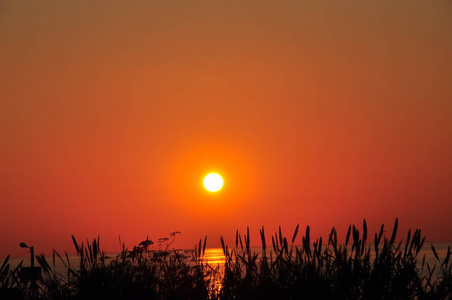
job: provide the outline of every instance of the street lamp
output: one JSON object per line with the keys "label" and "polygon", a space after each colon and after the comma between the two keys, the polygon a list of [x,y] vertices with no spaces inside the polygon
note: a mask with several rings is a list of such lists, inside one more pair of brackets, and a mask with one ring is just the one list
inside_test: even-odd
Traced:
{"label": "street lamp", "polygon": [[21,244],[20,242],[20,247],[23,248],[28,248],[30,249],[31,257],[31,266],[33,269],[34,265],[34,250],[33,246],[29,247],[27,244],[22,242]]}

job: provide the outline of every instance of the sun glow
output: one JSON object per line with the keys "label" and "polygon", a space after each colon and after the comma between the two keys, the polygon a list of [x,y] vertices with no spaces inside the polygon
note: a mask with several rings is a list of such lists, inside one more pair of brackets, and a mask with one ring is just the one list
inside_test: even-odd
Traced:
{"label": "sun glow", "polygon": [[215,192],[219,191],[222,187],[223,185],[223,181],[222,177],[218,174],[214,173],[211,173],[206,176],[205,177],[203,182],[204,186],[207,190],[211,192]]}

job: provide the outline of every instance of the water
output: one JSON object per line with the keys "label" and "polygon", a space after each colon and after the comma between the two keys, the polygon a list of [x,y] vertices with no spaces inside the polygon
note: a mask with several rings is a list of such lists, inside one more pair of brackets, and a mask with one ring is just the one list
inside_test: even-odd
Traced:
{"label": "water", "polygon": [[[215,267],[219,266],[221,268],[225,263],[225,257],[221,248],[206,248],[204,256],[203,261],[208,263],[212,266]],[[63,262],[57,257],[55,257],[55,262],[54,262],[51,255],[45,257],[52,268],[54,263],[55,263],[55,269],[57,273],[62,274],[66,274],[67,268]],[[11,269],[16,268],[22,261],[22,266],[30,266],[30,256],[27,257],[20,256],[16,257],[10,258],[9,262]],[[79,257],[75,254],[71,254],[73,255],[68,255],[70,265],[73,267],[78,268],[79,264]],[[111,253],[105,254],[109,257],[114,258],[120,253],[116,252]],[[190,251],[185,251],[186,256],[191,256]],[[39,266],[37,261],[35,258],[35,266]],[[0,259],[0,265],[3,263],[4,259]],[[66,263],[66,258],[64,255],[63,258]]]}
{"label": "water", "polygon": [[[442,263],[445,258],[447,254],[448,247],[452,247],[452,242],[435,242],[433,243],[425,243],[418,255],[418,265],[420,269],[424,255],[425,255],[425,268],[428,263],[432,267],[433,265],[438,264],[438,262],[434,255],[432,250],[431,245],[433,245]],[[219,264],[221,267],[225,262],[225,258],[223,252],[221,248],[211,248],[207,249],[204,257],[204,261],[215,265]],[[261,247],[252,247],[252,252],[261,254],[262,251]],[[373,249],[373,247],[370,248]]]}
{"label": "water", "polygon": [[206,262],[213,266],[215,266],[219,265],[220,267],[224,265],[225,263],[225,257],[221,248],[208,248],[210,249],[206,249],[203,259]]}
{"label": "water", "polygon": [[[421,267],[422,260],[425,254],[425,269],[428,262],[431,267],[439,264],[434,255],[431,248],[432,244],[435,248],[441,261],[442,262],[446,256],[449,245],[452,249],[452,242],[434,242],[436,243],[425,243],[423,248],[418,255],[418,266]],[[208,263],[213,267],[220,267],[221,270],[225,263],[225,257],[221,248],[207,248],[204,255],[203,260]],[[10,259],[10,264],[11,268],[17,267],[22,260],[23,262],[23,266],[30,266],[30,257],[15,257]],[[56,258],[55,263],[55,269],[57,273],[64,274],[68,271],[59,258]],[[69,260],[72,266],[77,267],[79,263],[78,255],[69,255]],[[252,247],[253,252],[261,254],[262,250],[260,247]],[[50,265],[53,266],[52,257],[48,255],[47,259]],[[119,253],[107,253],[108,256],[114,257]],[[5,261],[1,258],[0,265]],[[37,260],[34,265],[38,265]],[[189,256],[189,251],[186,252]]]}

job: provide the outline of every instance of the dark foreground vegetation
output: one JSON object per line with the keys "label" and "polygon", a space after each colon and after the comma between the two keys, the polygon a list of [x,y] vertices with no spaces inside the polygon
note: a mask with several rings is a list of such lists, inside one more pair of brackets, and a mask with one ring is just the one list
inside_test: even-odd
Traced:
{"label": "dark foreground vegetation", "polygon": [[[420,230],[409,231],[405,240],[396,242],[398,224],[397,219],[391,234],[387,236],[383,225],[378,233],[368,239],[366,221],[361,231],[354,226],[349,226],[344,245],[337,242],[337,231],[333,228],[325,244],[321,238],[311,243],[309,225],[303,237],[298,241],[299,226],[288,240],[280,231],[267,242],[263,227],[261,231],[262,252],[254,253],[250,246],[249,232],[242,236],[237,232],[234,249],[228,248],[221,238],[225,260],[224,267],[212,266],[203,261],[206,244],[206,238],[192,251],[170,250],[171,239],[160,239],[160,250],[151,250],[152,241],[147,239],[131,250],[124,248],[116,257],[110,258],[99,248],[99,238],[85,245],[73,240],[78,257],[77,265],[72,265],[67,254],[61,255],[55,251],[50,259],[40,255],[35,256],[40,269],[29,269],[21,265],[12,269],[9,264],[9,256],[0,265],[0,299],[294,299],[452,299],[452,267],[450,261],[451,251],[450,246],[445,257],[441,259],[432,245],[432,251],[438,263],[432,266],[424,262],[425,257],[418,257],[425,240]],[[57,260],[64,264],[65,270],[62,274],[57,273],[55,265]]]}

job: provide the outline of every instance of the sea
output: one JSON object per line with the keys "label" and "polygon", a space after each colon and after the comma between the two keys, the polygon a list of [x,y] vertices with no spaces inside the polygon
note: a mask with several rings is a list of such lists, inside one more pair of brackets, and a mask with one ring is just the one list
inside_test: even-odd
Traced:
{"label": "sea", "polygon": [[[420,268],[425,255],[424,269],[423,273],[427,274],[427,263],[432,269],[435,264],[436,265],[440,264],[445,259],[449,247],[452,247],[452,242],[434,242],[430,243],[426,242],[418,255],[418,267]],[[203,261],[209,264],[213,267],[218,267],[221,269],[225,263],[225,257],[221,248],[206,248],[203,258]],[[11,257],[9,261],[10,267],[13,269],[19,265],[22,261],[23,266],[31,266],[30,257],[19,256],[17,257]],[[57,273],[65,274],[67,270],[65,266],[58,257],[55,261],[55,269]],[[79,260],[77,255],[68,255],[70,263],[75,268],[78,264]],[[252,247],[252,252],[260,254],[262,253],[262,247]],[[441,262],[436,259],[432,250],[432,244],[435,249]],[[53,266],[52,256],[48,256],[47,259],[50,265]],[[107,256],[112,257],[116,257],[119,253],[107,253]],[[4,258],[0,260],[0,266],[4,263]],[[35,259],[35,266],[38,266],[38,264]],[[438,271],[439,266],[435,267]],[[184,251],[188,253],[191,251]]]}

